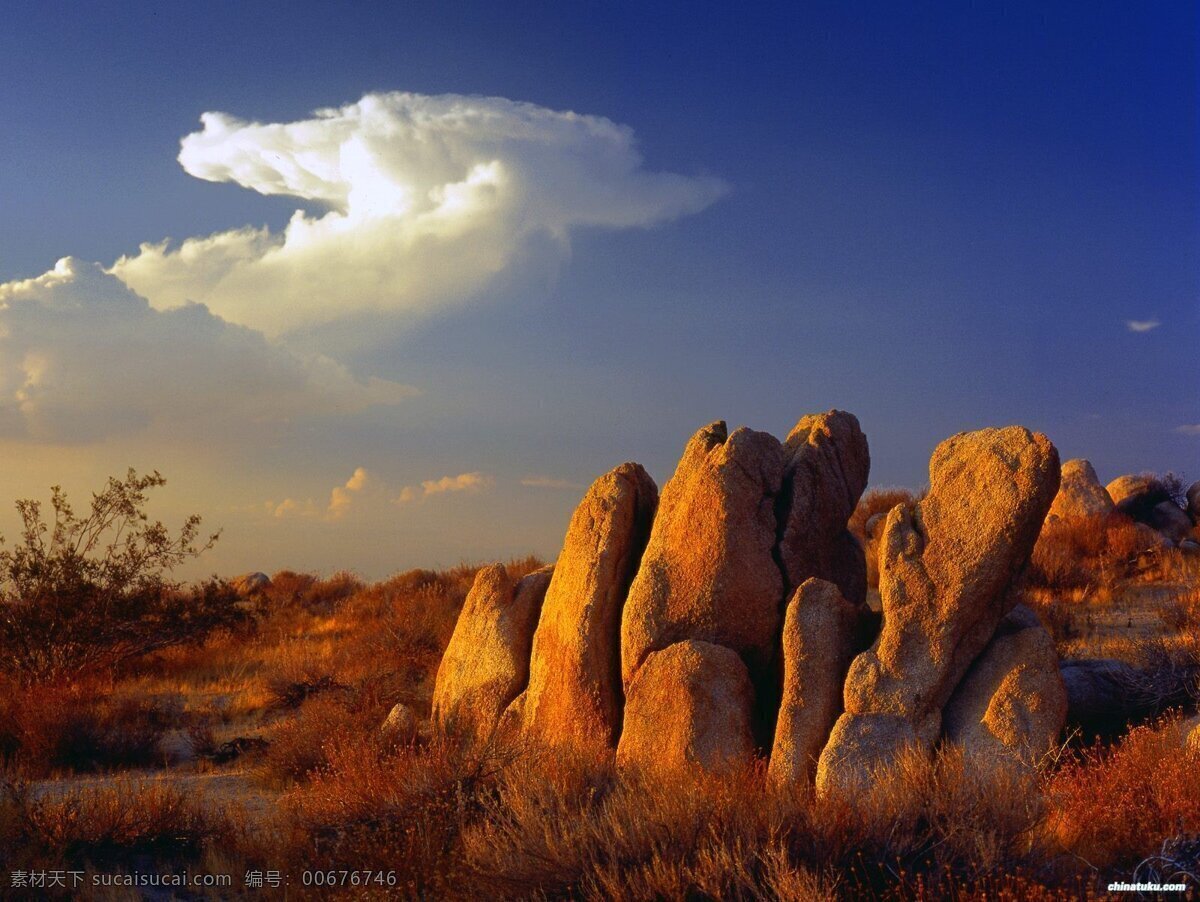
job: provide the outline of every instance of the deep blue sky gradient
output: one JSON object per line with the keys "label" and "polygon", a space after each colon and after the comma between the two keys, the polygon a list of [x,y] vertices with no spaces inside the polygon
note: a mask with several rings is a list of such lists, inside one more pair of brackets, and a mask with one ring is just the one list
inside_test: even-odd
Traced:
{"label": "deep blue sky gradient", "polygon": [[[652,231],[577,234],[571,260],[550,283],[496,285],[494,302],[428,321],[404,336],[357,349],[357,368],[435,388],[413,404],[424,423],[405,452],[436,457],[485,435],[497,456],[571,455],[582,479],[627,456],[641,459],[664,479],[690,431],[719,416],[782,434],[800,414],[837,405],[858,413],[873,443],[874,483],[920,483],[932,444],[960,429],[1017,421],[1047,431],[1067,456],[1090,456],[1106,479],[1133,468],[1175,468],[1200,478],[1200,439],[1174,430],[1200,421],[1197,180],[1197,14],[1193,2],[658,4],[654,3],[5,3],[0,40],[0,280],[37,275],[66,253],[107,263],[146,240],[203,234],[247,223],[281,225],[297,202],[191,179],[175,161],[179,141],[208,109],[281,122],[376,89],[487,94],[608,117],[634,128],[650,168],[715,174],[730,183],[731,193],[704,213]],[[1138,336],[1125,320],[1156,318],[1163,326]]]}

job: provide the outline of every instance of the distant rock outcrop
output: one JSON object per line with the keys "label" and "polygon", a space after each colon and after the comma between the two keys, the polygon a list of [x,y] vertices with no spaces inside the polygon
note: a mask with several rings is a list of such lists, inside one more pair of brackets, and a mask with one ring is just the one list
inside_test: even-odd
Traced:
{"label": "distant rock outcrop", "polygon": [[890,763],[906,744],[929,750],[941,732],[943,706],[1017,599],[1009,590],[1026,563],[1060,483],[1058,453],[1048,439],[1018,426],[959,434],[938,445],[930,462],[930,493],[913,507],[899,506],[889,513],[880,543],[880,589],[884,614],[883,630],[872,649],[852,662],[844,689],[845,708],[819,761],[818,789],[863,786],[875,766]]}
{"label": "distant rock outcrop", "polygon": [[628,687],[623,732],[617,749],[617,766],[648,771],[694,771],[718,773],[739,768],[751,762],[754,748],[751,726],[754,692],[745,664],[734,650],[704,641],[686,640],[648,654]]}
{"label": "distant rock outcrop", "polygon": [[781,512],[779,556],[789,594],[811,576],[834,582],[848,601],[862,605],[866,594],[866,567],[863,549],[846,526],[866,486],[870,469],[869,446],[856,417],[841,410],[802,417],[784,442],[785,468],[779,507]]}
{"label": "distant rock outcrop", "polygon": [[599,751],[615,748],[621,725],[623,695],[620,662],[621,612],[648,539],[658,498],[657,486],[638,463],[625,463],[594,481],[573,515],[546,595],[533,639],[528,688],[521,701],[521,724],[525,734],[550,744]]}
{"label": "distant rock outcrop", "polygon": [[1099,480],[1089,460],[1076,458],[1062,463],[1060,487],[1048,514],[1048,520],[1061,519],[1065,520],[1104,517],[1112,513],[1115,508],[1113,501]]}
{"label": "distant rock outcrop", "polygon": [[842,691],[845,675],[856,649],[859,607],[846,600],[835,584],[813,577],[804,582],[794,593],[787,607],[783,630],[783,691],[770,759],[769,774],[779,782],[812,782],[820,753],[842,708]]}
{"label": "distant rock outcrop", "polygon": [[517,581],[509,576],[504,565],[486,566],[480,570],[468,595],[437,673],[433,696],[433,720],[440,729],[482,740],[491,736],[506,708],[525,688],[528,678],[532,640],[543,600],[551,579],[552,567],[543,568]]}
{"label": "distant rock outcrop", "polygon": [[740,653],[758,685],[767,681],[779,635],[783,580],[774,556],[776,539],[775,499],[780,490],[784,466],[782,445],[771,435],[742,428],[729,435],[724,422],[716,422],[700,430],[687,445],[673,477],[663,489],[650,538],[622,615],[621,648],[623,682],[628,693],[638,670],[650,653],[689,639],[715,643]]}
{"label": "distant rock outcrop", "polygon": [[1178,544],[1190,536],[1193,526],[1189,516],[1173,500],[1161,502],[1153,507],[1147,517],[1146,524],[1155,529],[1173,544]]}
{"label": "distant rock outcrop", "polygon": [[1068,701],[1053,641],[1034,613],[1023,605],[1018,605],[1003,620],[989,644],[971,666],[944,709],[943,727],[946,738],[961,745],[970,756],[986,760],[1011,758],[1026,764],[1033,764],[1054,746],[1065,724]]}
{"label": "distant rock outcrop", "polygon": [[259,594],[271,587],[271,579],[263,572],[250,572],[239,576],[230,581],[230,584],[238,594],[244,597]]}

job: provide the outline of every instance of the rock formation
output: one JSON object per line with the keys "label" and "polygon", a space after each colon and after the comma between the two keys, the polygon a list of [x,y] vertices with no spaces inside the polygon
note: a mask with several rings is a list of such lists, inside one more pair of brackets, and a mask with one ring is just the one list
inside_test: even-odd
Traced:
{"label": "rock formation", "polygon": [[731,649],[704,641],[686,640],[647,655],[628,688],[623,730],[615,759],[619,767],[627,769],[720,773],[750,763],[754,747],[751,725],[754,692],[747,669],[739,655]]}
{"label": "rock formation", "polygon": [[930,461],[930,493],[916,505],[895,507],[888,516],[880,543],[880,589],[884,614],[884,627],[874,646],[851,663],[844,690],[845,712],[839,719],[819,762],[817,781],[820,790],[863,785],[874,766],[890,763],[906,744],[929,750],[941,732],[941,710],[976,657],[987,645],[999,623],[1016,602],[1010,588],[1026,563],[1060,483],[1058,453],[1046,437],[1015,426],[959,434],[939,444]]}
{"label": "rock formation", "polygon": [[506,708],[524,689],[528,680],[531,645],[543,599],[551,579],[552,567],[543,568],[517,581],[511,578],[503,565],[490,565],[480,570],[468,595],[437,673],[433,696],[433,720],[440,729],[482,740],[491,736]]}
{"label": "rock formation", "polygon": [[757,685],[767,683],[779,633],[783,583],[775,558],[776,524],[774,504],[781,487],[784,466],[782,445],[771,435],[742,428],[729,435],[724,422],[716,422],[700,430],[688,443],[672,479],[664,487],[646,550],[623,611],[621,638],[622,677],[627,694],[639,668],[650,653],[690,638],[715,643],[740,653]]}
{"label": "rock formation", "polygon": [[627,462],[595,480],[573,515],[542,608],[532,646],[528,688],[520,701],[522,727],[526,734],[552,745],[567,744],[576,749],[604,750],[614,748],[620,731],[623,699],[620,664],[620,624],[627,593],[645,548],[658,499],[657,486],[640,465]]}
{"label": "rock formation", "polygon": [[1192,484],[1188,489],[1186,495],[1189,515],[1195,525],[1200,526],[1200,480]]}
{"label": "rock formation", "polygon": [[1138,668],[1126,662],[1113,659],[1070,659],[1062,662],[1061,673],[1068,701],[1067,723],[1080,729],[1086,738],[1113,735],[1124,730],[1130,722],[1142,720],[1157,713],[1157,708],[1141,688],[1147,681]]}
{"label": "rock formation", "polygon": [[1173,544],[1177,544],[1188,538],[1192,531],[1193,525],[1189,516],[1173,501],[1164,501],[1154,506],[1149,513],[1146,521],[1148,525],[1155,529]]}
{"label": "rock formation", "polygon": [[1185,748],[1193,754],[1200,756],[1200,714],[1184,722],[1183,727],[1183,735]]}
{"label": "rock formation", "polygon": [[846,526],[866,486],[870,468],[869,445],[854,415],[834,409],[826,413],[805,416],[796,424],[784,443],[785,469],[779,504],[780,526],[779,556],[789,594],[810,576],[834,582],[847,600],[863,605],[866,594],[866,565],[862,548]]}
{"label": "rock formation", "polygon": [[1019,604],[1002,621],[990,643],[972,665],[943,710],[943,727],[946,738],[961,745],[969,756],[987,761],[1010,758],[1031,765],[1055,745],[1065,723],[1067,712],[1067,697],[1053,640],[1032,611]]}
{"label": "rock formation", "polygon": [[234,578],[230,584],[238,594],[245,597],[259,594],[266,591],[271,585],[271,579],[263,572],[250,572]]}
{"label": "rock formation", "polygon": [[402,703],[396,703],[380,727],[380,735],[385,744],[394,745],[406,745],[412,742],[417,734],[417,722],[415,714],[409,706]]}
{"label": "rock formation", "polygon": [[1150,511],[1159,503],[1171,500],[1169,494],[1155,475],[1150,473],[1124,475],[1107,484],[1106,489],[1118,511],[1140,522],[1145,522]]}
{"label": "rock formation", "polygon": [[1071,459],[1062,464],[1060,488],[1049,511],[1048,520],[1059,519],[1064,520],[1103,517],[1113,513],[1114,504],[1107,491],[1100,482],[1090,462],[1085,459]]}
{"label": "rock formation", "polygon": [[787,607],[783,630],[783,691],[770,758],[769,773],[778,782],[812,782],[819,755],[842,708],[842,692],[845,674],[855,653],[859,608],[845,599],[835,584],[813,577],[804,582],[794,593]]}

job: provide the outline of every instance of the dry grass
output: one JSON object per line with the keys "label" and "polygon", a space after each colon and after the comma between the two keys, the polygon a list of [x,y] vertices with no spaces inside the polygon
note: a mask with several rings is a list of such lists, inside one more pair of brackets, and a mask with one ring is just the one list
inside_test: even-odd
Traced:
{"label": "dry grass", "polygon": [[234,826],[218,810],[169,786],[158,784],[118,783],[35,796],[27,787],[9,782],[0,799],[0,840],[6,852],[6,865],[13,869],[54,869],[92,867],[104,869],[129,866],[146,857],[183,864],[195,860],[215,841],[230,839]]}
{"label": "dry grass", "polygon": [[[865,796],[816,800],[808,790],[775,788],[758,767],[724,778],[641,778],[556,755],[490,748],[471,750],[432,735],[427,723],[433,676],[476,570],[463,566],[446,572],[415,571],[369,586],[342,574],[326,582],[303,574],[277,574],[275,587],[260,598],[254,631],[215,634],[200,646],[161,651],[108,678],[28,689],[46,694],[47,702],[6,693],[0,730],[11,772],[30,765],[36,749],[105,747],[94,735],[120,736],[135,749],[59,759],[60,780],[25,789],[13,784],[0,807],[0,850],[6,860],[52,867],[84,861],[112,868],[200,866],[236,874],[255,869],[362,868],[396,872],[396,896],[433,898],[697,898],[766,899],[1001,897],[1070,898],[1119,878],[1153,854],[1176,862],[1200,829],[1194,785],[1200,785],[1200,760],[1183,752],[1175,721],[1140,728],[1109,746],[1068,751],[1037,774],[971,767],[956,750],[905,758],[878,776]],[[248,737],[270,743],[227,764],[196,763],[194,778],[238,779],[238,797],[208,797],[136,778],[78,789],[70,772],[154,766],[136,750],[179,726],[211,734],[210,746]],[[1177,642],[1142,645],[1146,661],[1159,654],[1160,692],[1175,692],[1190,645]],[[412,743],[387,744],[377,727],[397,700],[412,706],[422,724]],[[1195,589],[1154,623],[1195,631]],[[510,564],[518,575],[541,564],[527,559]]]}

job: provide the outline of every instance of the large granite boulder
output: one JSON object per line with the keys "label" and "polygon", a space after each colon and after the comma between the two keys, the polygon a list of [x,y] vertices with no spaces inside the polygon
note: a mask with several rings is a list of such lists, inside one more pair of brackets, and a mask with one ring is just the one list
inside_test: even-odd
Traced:
{"label": "large granite boulder", "polygon": [[436,676],[433,697],[433,720],[439,729],[481,741],[491,736],[506,708],[524,689],[528,680],[531,645],[543,599],[550,583],[553,567],[547,567],[514,581],[502,564],[481,568],[468,594]]}
{"label": "large granite boulder", "polygon": [[1085,459],[1071,459],[1062,464],[1060,487],[1048,514],[1048,520],[1059,519],[1065,520],[1106,517],[1114,511],[1114,504],[1107,491],[1100,482],[1090,462]]}
{"label": "large granite boulder", "polygon": [[880,542],[880,590],[884,616],[883,629],[873,647],[852,662],[844,688],[845,709],[820,759],[817,778],[818,790],[865,786],[874,767],[891,763],[905,745],[929,750],[942,731],[942,708],[1017,599],[1010,589],[1023,570],[1060,483],[1058,452],[1046,437],[1017,426],[958,434],[939,445],[931,458],[929,495],[913,506],[898,506],[889,513]]}
{"label": "large granite boulder", "polygon": [[1054,642],[1033,612],[1023,605],[1018,605],[1004,618],[988,646],[975,661],[943,710],[944,737],[962,746],[971,758],[989,760],[1013,760],[1032,765],[1056,745],[1066,721],[1068,703]]}
{"label": "large granite boulder", "polygon": [[614,748],[620,732],[623,700],[620,664],[620,621],[629,586],[638,568],[649,535],[659,494],[654,482],[638,463],[625,463],[596,480],[574,512],[543,603],[532,645],[528,687],[521,701],[521,724],[525,733],[550,745],[568,745],[578,750],[602,751]]}
{"label": "large granite boulder", "polygon": [[783,631],[783,689],[769,765],[769,776],[782,783],[812,782],[820,753],[842,708],[842,690],[847,669],[856,651],[860,607],[846,600],[835,584],[811,577],[795,591],[787,607]]}
{"label": "large granite boulder", "polygon": [[729,435],[723,421],[702,428],[688,443],[672,479],[664,487],[648,544],[622,615],[621,650],[623,680],[627,693],[639,668],[650,653],[690,638],[711,642],[736,651],[746,663],[756,684],[767,683],[779,633],[783,590],[782,577],[774,556],[776,537],[775,500],[783,480],[784,450],[774,436],[742,428]]}
{"label": "large granite boulder", "polygon": [[1151,473],[1125,475],[1115,479],[1105,487],[1118,511],[1139,522],[1147,522],[1151,512],[1159,503],[1171,501],[1170,494],[1156,475]]}
{"label": "large granite boulder", "polygon": [[648,654],[628,687],[623,731],[617,748],[617,767],[636,770],[719,773],[743,767],[751,762],[754,748],[751,720],[755,694],[745,665],[737,653],[728,648],[703,641],[686,640]]}
{"label": "large granite boulder", "polygon": [[1188,513],[1194,524],[1200,526],[1200,480],[1192,484],[1188,489],[1186,495],[1188,509]]}
{"label": "large granite boulder", "polygon": [[779,506],[782,531],[779,543],[779,556],[789,594],[811,576],[835,582],[845,598],[856,604],[863,604],[866,596],[866,565],[862,547],[846,526],[866,486],[870,468],[869,446],[856,418],[845,411],[834,410],[801,418],[784,442],[785,468]]}

